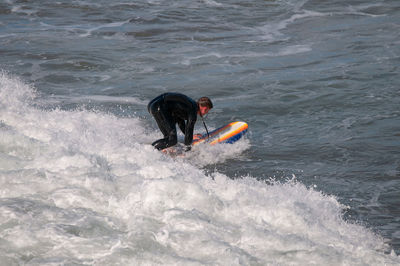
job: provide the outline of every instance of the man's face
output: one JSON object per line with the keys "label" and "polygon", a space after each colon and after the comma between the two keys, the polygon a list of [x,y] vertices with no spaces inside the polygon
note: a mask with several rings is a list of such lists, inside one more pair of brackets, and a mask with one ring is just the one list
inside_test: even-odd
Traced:
{"label": "man's face", "polygon": [[202,117],[208,113],[210,109],[211,108],[209,108],[206,106],[200,106],[199,109],[199,113]]}

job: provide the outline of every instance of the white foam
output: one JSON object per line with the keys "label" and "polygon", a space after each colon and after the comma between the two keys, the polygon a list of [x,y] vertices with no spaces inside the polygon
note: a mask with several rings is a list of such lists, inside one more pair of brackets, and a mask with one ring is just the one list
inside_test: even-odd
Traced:
{"label": "white foam", "polygon": [[363,10],[371,7],[380,6],[375,4],[368,5],[354,6],[348,6],[345,11],[329,12],[319,12],[302,9],[304,2],[299,2],[294,9],[295,14],[287,19],[274,23],[274,22],[270,23],[258,28],[262,33],[262,39],[269,41],[275,41],[278,39],[285,39],[284,34],[282,34],[282,30],[286,29],[290,25],[294,23],[295,21],[307,18],[314,17],[336,16],[337,15],[341,16],[346,15],[352,15],[363,16],[376,17],[387,16],[385,15],[376,15],[364,12]]}
{"label": "white foam", "polygon": [[207,176],[200,167],[210,162],[220,162],[239,155],[244,149],[249,149],[248,139],[228,147],[206,145],[194,147],[193,158],[175,159],[156,151],[150,144],[160,133],[152,132],[153,124],[136,118],[121,118],[99,112],[82,111],[42,110],[33,107],[35,93],[32,87],[3,72],[0,76],[0,133],[6,138],[0,142],[1,163],[0,176],[1,196],[0,200],[1,248],[1,260],[15,264],[69,264],[126,265],[149,264],[192,265],[214,264],[225,265],[279,264],[286,265],[333,265],[337,263],[352,265],[396,265],[400,260],[395,254],[386,255],[387,247],[382,238],[363,226],[344,221],[341,214],[347,207],[340,204],[335,197],[325,195],[294,181],[265,183],[250,177],[232,180],[216,171]]}
{"label": "white foam", "polygon": [[29,10],[26,6],[22,6],[16,5],[12,7],[11,12],[18,13],[26,14],[26,15],[30,16],[38,12],[38,10],[30,9]]}
{"label": "white foam", "polygon": [[365,5],[353,6],[351,5],[347,7],[348,11],[346,12],[338,12],[338,14],[343,15],[356,15],[360,16],[377,17],[381,17],[386,16],[386,14],[378,15],[371,14],[369,13],[363,12],[363,10],[373,7],[379,7],[382,5],[380,4],[363,4]]}
{"label": "white foam", "polygon": [[278,39],[284,39],[284,34],[281,33],[282,30],[286,29],[289,25],[293,23],[297,20],[312,17],[329,16],[330,14],[312,11],[306,10],[302,10],[301,12],[297,13],[296,13],[289,18],[275,23],[270,23],[261,27],[257,28],[262,32],[262,39],[269,41],[275,41]]}
{"label": "white foam", "polygon": [[204,0],[204,3],[209,6],[216,7],[220,7],[224,5],[216,1],[210,0]]}
{"label": "white foam", "polygon": [[53,96],[46,100],[55,103],[69,102],[78,103],[113,103],[128,104],[143,105],[143,106],[148,104],[148,102],[135,97],[128,97],[130,96],[122,97],[116,96],[96,95],[87,95],[83,96]]}
{"label": "white foam", "polygon": [[311,46],[307,45],[293,45],[283,48],[277,52],[256,52],[246,51],[242,53],[232,54],[227,54],[212,52],[214,53],[207,53],[202,55],[194,56],[188,56],[181,60],[179,63],[183,65],[191,65],[195,62],[199,60],[203,60],[205,58],[216,58],[217,60],[222,58],[225,62],[223,63],[225,64],[227,59],[236,59],[251,58],[270,57],[283,56],[296,54],[308,52],[312,50]]}
{"label": "white foam", "polygon": [[[0,35],[0,38],[6,38],[14,36],[16,36],[16,34],[12,33],[10,34],[6,34]],[[0,25],[2,25],[4,24],[0,22]]]}
{"label": "white foam", "polygon": [[296,54],[308,52],[312,50],[312,49],[310,46],[306,45],[295,45],[291,46],[288,46],[280,50],[276,55],[279,56],[283,56]]}
{"label": "white foam", "polygon": [[124,25],[125,24],[129,23],[130,19],[129,19],[125,21],[109,23],[94,27],[90,28],[91,29],[86,30],[87,32],[83,34],[80,34],[81,37],[86,37],[91,35],[92,33],[92,32],[105,28],[111,28],[120,27]]}
{"label": "white foam", "polygon": [[89,25],[77,25],[59,26],[51,25],[40,21],[40,25],[51,29],[63,29],[67,31],[74,32],[85,32],[78,35],[81,37],[86,37],[90,36],[94,32],[104,28],[115,28],[120,27],[128,23],[129,23],[130,20],[126,20],[124,21],[114,22],[110,23],[102,24],[98,26],[94,26],[92,27]]}
{"label": "white foam", "polygon": [[208,143],[203,143],[193,147],[192,151],[186,155],[185,154],[185,159],[190,161],[191,164],[198,166],[203,166],[213,164],[223,163],[227,160],[237,158],[241,153],[249,148],[250,144],[249,140],[244,138],[237,142],[233,145],[229,144],[209,145]]}
{"label": "white foam", "polygon": [[212,52],[214,53],[208,53],[196,56],[194,56],[188,57],[181,61],[181,64],[186,65],[191,65],[192,63],[192,61],[205,58],[213,57],[220,58],[224,57],[226,56],[219,54],[221,53]]}

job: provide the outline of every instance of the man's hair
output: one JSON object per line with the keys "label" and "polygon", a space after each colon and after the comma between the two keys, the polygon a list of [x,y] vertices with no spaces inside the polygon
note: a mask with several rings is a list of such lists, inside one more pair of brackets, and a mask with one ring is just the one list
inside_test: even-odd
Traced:
{"label": "man's hair", "polygon": [[209,98],[207,97],[203,97],[199,98],[197,102],[199,106],[200,106],[204,107],[205,106],[209,108],[210,109],[214,108],[213,107],[213,104]]}

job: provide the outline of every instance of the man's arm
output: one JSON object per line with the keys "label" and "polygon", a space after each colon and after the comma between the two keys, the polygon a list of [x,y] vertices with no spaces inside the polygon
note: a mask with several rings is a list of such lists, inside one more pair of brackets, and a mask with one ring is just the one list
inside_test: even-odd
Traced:
{"label": "man's arm", "polygon": [[184,144],[188,146],[189,145],[191,145],[193,140],[193,136],[194,126],[196,122],[197,116],[196,110],[193,110],[189,116],[188,121],[186,127],[185,133],[185,137]]}

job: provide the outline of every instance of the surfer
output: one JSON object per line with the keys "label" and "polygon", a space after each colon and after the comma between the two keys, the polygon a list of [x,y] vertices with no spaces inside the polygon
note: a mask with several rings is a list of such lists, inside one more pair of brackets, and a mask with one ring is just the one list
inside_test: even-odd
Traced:
{"label": "surfer", "polygon": [[156,149],[161,150],[173,146],[177,144],[177,136],[176,123],[185,135],[184,142],[186,146],[186,151],[190,150],[193,139],[193,134],[194,126],[196,122],[198,113],[203,118],[213,106],[211,100],[207,97],[200,97],[197,102],[185,95],[180,93],[174,93],[165,93],[153,99],[147,106],[149,113],[152,114],[156,121],[158,126],[164,137],[152,143],[152,144]]}

